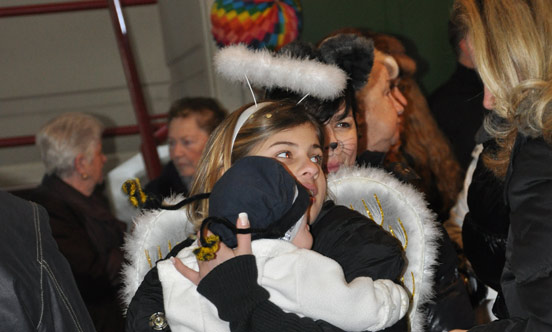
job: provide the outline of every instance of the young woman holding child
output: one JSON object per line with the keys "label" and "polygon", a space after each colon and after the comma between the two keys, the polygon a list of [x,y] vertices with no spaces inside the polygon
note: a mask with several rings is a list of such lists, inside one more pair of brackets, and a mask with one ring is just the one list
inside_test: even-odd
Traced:
{"label": "young woman holding child", "polygon": [[[186,279],[178,272],[185,269],[176,269],[173,263],[178,259],[190,268],[189,272],[193,275],[198,266],[196,258],[202,261],[206,255],[211,255],[209,241],[213,240],[212,235],[206,236],[207,228],[219,236],[220,241],[230,248],[235,247],[237,242],[234,221],[239,218],[241,223],[249,221],[252,238],[252,254],[248,259],[256,264],[258,272],[257,282],[270,293],[270,301],[284,310],[323,320],[349,331],[370,330],[380,330],[397,322],[407,311],[409,299],[403,287],[388,280],[373,280],[367,277],[357,278],[351,283],[346,282],[341,268],[338,263],[311,250],[313,239],[307,222],[311,205],[309,191],[290,174],[284,165],[272,157],[247,156],[235,162],[216,183],[209,198],[209,216],[202,223],[200,230],[202,244],[198,251],[195,246],[184,248],[172,261],[164,261],[157,264],[163,290],[166,315],[173,331],[221,331],[228,330],[228,323],[217,317],[224,306],[244,305],[246,301],[234,302],[226,297],[214,307],[207,298],[217,298],[218,288],[231,288],[235,283],[228,283],[228,275],[221,275],[224,280],[213,283],[218,287],[213,289],[203,284],[198,289],[194,285],[198,278]],[[300,126],[284,132],[299,138],[302,130],[305,139],[314,138],[312,126]],[[270,139],[264,143],[272,146]]]}
{"label": "young woman holding child", "polygon": [[[333,254],[328,255],[340,264],[347,282],[359,276],[367,276],[373,279],[388,279],[398,282],[405,264],[401,244],[388,233],[362,215],[345,207],[325,204],[326,179],[321,167],[323,134],[316,121],[306,113],[302,105],[286,101],[279,101],[244,107],[229,116],[217,129],[210,138],[198,169],[198,173],[191,191],[192,195],[211,191],[216,181],[239,159],[251,155],[275,158],[312,194],[312,204],[307,216],[313,228],[326,219],[338,219],[341,230],[336,230],[337,245]],[[237,253],[248,253],[241,246],[234,252],[222,243],[216,261],[200,264],[200,274],[190,278],[199,283],[198,291],[216,306],[220,318],[230,323],[229,328],[234,331],[294,331],[341,331],[325,321],[302,318],[292,313],[287,313],[270,301],[268,292],[257,284],[257,272],[254,256],[244,255],[228,260],[210,271],[212,267]],[[148,273],[129,306],[127,318],[127,331],[148,331],[161,317],[155,313],[165,312],[163,294],[156,268]],[[192,220],[198,223],[208,216],[209,208],[208,200],[194,202],[187,207]],[[406,331],[406,325],[404,319],[389,330]],[[176,254],[189,242],[175,248],[171,254]],[[315,237],[313,250],[317,252],[317,241]],[[163,323],[158,328],[163,331]]]}

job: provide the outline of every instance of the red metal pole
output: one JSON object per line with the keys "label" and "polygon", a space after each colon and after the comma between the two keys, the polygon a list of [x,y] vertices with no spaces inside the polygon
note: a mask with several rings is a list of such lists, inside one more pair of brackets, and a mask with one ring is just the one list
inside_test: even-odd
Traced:
{"label": "red metal pole", "polygon": [[110,12],[122,61],[129,90],[134,108],[143,145],[142,148],[143,152],[143,156],[147,174],[150,179],[155,178],[161,174],[161,165],[154,140],[153,131],[142,90],[128,35],[128,33],[121,6],[120,0],[108,0]]}
{"label": "red metal pole", "polygon": [[[54,13],[74,11],[96,9],[108,8],[108,4],[106,0],[95,0],[91,1],[80,1],[66,2],[43,4],[18,6],[0,7],[0,17],[20,16],[27,15],[32,15]],[[122,5],[127,6],[153,4],[157,3],[157,0],[122,0]]]}

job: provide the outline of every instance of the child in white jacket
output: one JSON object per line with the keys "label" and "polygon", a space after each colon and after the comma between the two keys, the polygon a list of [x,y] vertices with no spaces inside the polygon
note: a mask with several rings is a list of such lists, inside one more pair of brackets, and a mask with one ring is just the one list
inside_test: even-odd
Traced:
{"label": "child in white jacket", "polygon": [[[238,217],[249,218],[252,236],[252,251],[255,256],[258,270],[258,283],[270,293],[270,300],[285,311],[325,321],[347,331],[377,331],[393,325],[407,313],[409,302],[408,294],[402,287],[389,280],[373,280],[367,277],[358,277],[348,284],[338,263],[311,250],[312,240],[305,217],[311,199],[306,189],[297,182],[277,160],[263,157],[245,157],[235,163],[216,183],[209,199],[209,217],[202,227],[207,227],[230,247],[236,246],[235,223]],[[196,286],[178,272],[169,260],[157,263],[159,278],[162,283],[165,313],[172,331],[229,331],[228,323],[219,319],[216,307],[196,291]],[[194,247],[186,247],[176,255],[188,267],[198,270]]]}

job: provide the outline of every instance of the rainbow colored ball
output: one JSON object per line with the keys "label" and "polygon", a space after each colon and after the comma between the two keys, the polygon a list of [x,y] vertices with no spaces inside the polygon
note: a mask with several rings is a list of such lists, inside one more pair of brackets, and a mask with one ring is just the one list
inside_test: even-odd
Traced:
{"label": "rainbow colored ball", "polygon": [[213,5],[211,11],[212,33],[216,42],[220,46],[242,43],[254,48],[267,48],[273,50],[277,50],[298,37],[301,27],[301,6],[299,0],[245,0],[241,1],[229,0],[216,0]]}

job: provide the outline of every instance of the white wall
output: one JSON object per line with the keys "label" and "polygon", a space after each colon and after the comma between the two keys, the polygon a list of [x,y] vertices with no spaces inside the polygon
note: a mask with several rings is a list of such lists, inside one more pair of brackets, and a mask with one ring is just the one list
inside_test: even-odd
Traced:
{"label": "white wall", "polygon": [[172,100],[189,95],[198,95],[213,96],[219,99],[229,110],[233,110],[251,99],[248,92],[240,86],[234,85],[217,77],[212,67],[212,58],[217,49],[210,31],[210,11],[213,0],[160,0],[159,4],[167,64],[171,75],[170,95]]}
{"label": "white wall", "polygon": [[[137,124],[127,88],[111,20],[107,8],[77,12],[0,18],[0,137],[34,135],[41,125],[63,112],[75,111],[96,114],[108,127]],[[247,97],[241,88],[232,86],[213,77],[210,60],[215,49],[210,32],[209,14],[211,1],[197,0],[160,0],[157,5],[125,7],[124,11],[146,99],[150,114],[166,113],[172,100],[180,97],[198,95],[218,97],[230,111],[242,104]],[[34,146],[11,148],[0,148],[0,189],[10,189],[33,186],[39,183],[43,172],[38,151]],[[104,140],[104,149],[109,158],[106,171],[138,152],[140,142],[139,135]],[[30,0],[0,0],[0,6],[39,4],[58,1]]]}

